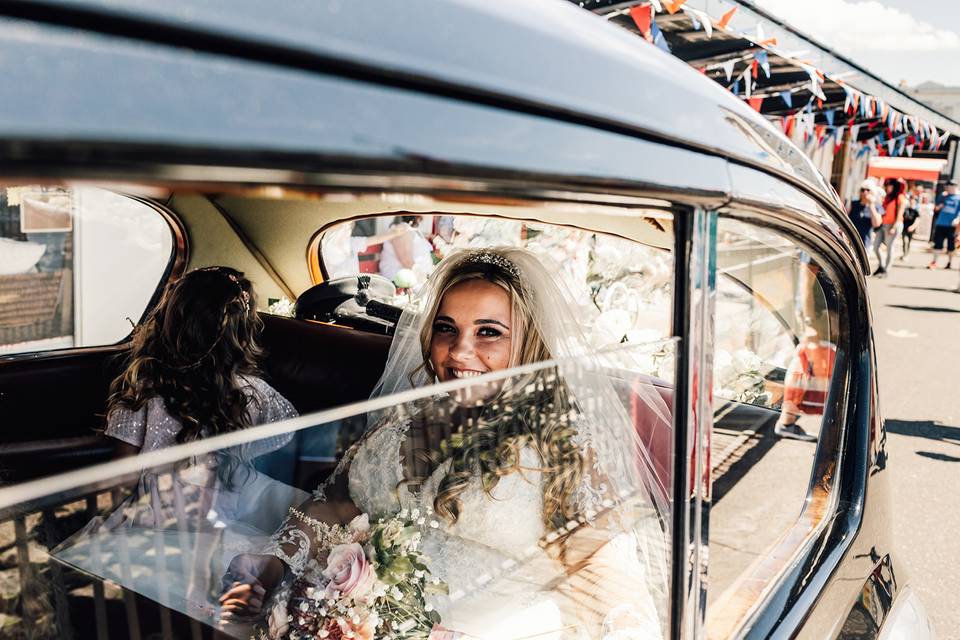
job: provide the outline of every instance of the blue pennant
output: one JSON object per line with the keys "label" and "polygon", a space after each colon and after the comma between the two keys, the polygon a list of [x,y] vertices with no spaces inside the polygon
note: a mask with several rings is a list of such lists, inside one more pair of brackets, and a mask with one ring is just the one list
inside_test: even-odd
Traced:
{"label": "blue pennant", "polygon": [[832,109],[824,111],[825,117],[829,126],[834,126],[835,114],[835,110]]}
{"label": "blue pennant", "polygon": [[767,51],[760,51],[755,55],[755,59],[763,70],[767,78],[769,79],[771,74],[771,70]]}
{"label": "blue pennant", "polygon": [[662,32],[654,19],[651,22],[651,30],[650,32],[653,39],[653,44],[668,53],[672,52]]}
{"label": "blue pennant", "polygon": [[787,90],[779,94],[785,104],[788,108],[792,108],[792,96],[791,91]]}

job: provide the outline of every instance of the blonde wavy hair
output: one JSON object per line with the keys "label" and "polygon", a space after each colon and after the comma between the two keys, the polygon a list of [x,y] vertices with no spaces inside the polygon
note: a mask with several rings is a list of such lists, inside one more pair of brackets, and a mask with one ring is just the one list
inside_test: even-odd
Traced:
{"label": "blonde wavy hair", "polygon": [[[576,494],[583,478],[585,462],[583,453],[575,442],[576,428],[571,416],[573,408],[565,388],[560,382],[544,381],[546,370],[536,373],[509,379],[495,397],[469,412],[469,418],[461,422],[459,431],[443,441],[431,456],[436,464],[450,460],[450,470],[440,482],[434,504],[435,511],[453,523],[458,519],[462,505],[460,498],[474,473],[479,470],[484,490],[490,498],[500,478],[529,468],[521,468],[520,454],[524,447],[533,447],[542,464],[536,469],[543,474],[543,521],[549,527],[561,526],[577,516]],[[538,328],[537,314],[547,312],[537,305],[536,293],[525,286],[520,267],[511,262],[503,250],[483,249],[454,256],[436,286],[436,293],[430,301],[420,335],[423,363],[410,374],[411,379],[421,371],[432,379],[436,376],[429,359],[436,315],[444,297],[451,289],[466,281],[483,280],[503,288],[510,296],[512,332],[510,367],[550,360],[552,355]]]}

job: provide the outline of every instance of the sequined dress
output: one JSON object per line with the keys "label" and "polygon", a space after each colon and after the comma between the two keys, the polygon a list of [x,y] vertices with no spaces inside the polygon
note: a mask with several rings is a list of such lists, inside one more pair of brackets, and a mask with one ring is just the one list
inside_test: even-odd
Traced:
{"label": "sequined dress", "polygon": [[[220,581],[230,560],[239,553],[261,551],[290,506],[302,503],[309,495],[257,471],[252,464],[255,458],[285,446],[293,437],[289,434],[256,441],[233,450],[182,461],[176,465],[144,470],[130,496],[55,549],[52,555],[62,562],[109,581],[211,625],[218,623]],[[167,411],[162,398],[153,398],[139,411],[117,410],[110,415],[106,435],[139,447],[143,453],[175,446],[181,422]],[[290,402],[259,377],[244,376],[240,387],[248,394],[251,425],[258,425],[294,417],[298,414]],[[235,462],[229,474],[224,472],[223,459]]]}

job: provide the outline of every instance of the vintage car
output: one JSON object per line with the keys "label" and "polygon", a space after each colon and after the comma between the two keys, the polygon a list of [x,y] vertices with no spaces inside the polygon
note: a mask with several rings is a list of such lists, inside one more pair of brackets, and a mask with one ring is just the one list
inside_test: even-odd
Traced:
{"label": "vintage car", "polygon": [[[867,259],[834,191],[798,149],[744,103],[677,60],[573,4],[558,2],[210,2],[132,3],[52,0],[0,5],[0,68],[7,86],[0,123],[0,416],[0,636],[15,638],[179,638],[294,633],[308,608],[290,610],[287,629],[268,619],[225,622],[217,599],[234,556],[278,528],[285,513],[332,473],[379,411],[444,403],[470,385],[511,384],[517,404],[580,366],[618,394],[610,410],[630,421],[620,436],[649,481],[602,502],[607,512],[636,519],[625,525],[648,565],[617,583],[590,564],[616,537],[577,557],[575,544],[552,555],[558,542],[589,540],[590,518],[544,533],[526,554],[505,545],[536,507],[510,511],[516,518],[472,524],[489,556],[477,555],[452,534],[440,546],[448,590],[439,615],[414,612],[437,628],[382,626],[342,637],[586,638],[929,638],[934,634],[891,538],[889,483],[864,274]],[[215,264],[236,268],[253,281],[263,325],[263,376],[302,416],[121,459],[116,440],[103,435],[110,382],[125,368],[133,330],[151,316],[165,286],[191,270]],[[570,309],[592,351],[518,368],[371,397],[388,359],[399,313],[412,313],[433,272],[459,251],[507,245],[539,257],[570,290]],[[264,485],[234,485],[210,463],[268,441],[248,468]],[[170,511],[139,522],[129,514],[144,505],[144,488],[170,495]],[[561,569],[550,580],[509,581],[527,570],[547,558]],[[374,460],[353,487],[390,470],[390,460]],[[223,510],[251,517],[245,538]],[[458,585],[457,561],[472,567],[472,586]],[[403,574],[390,583],[405,590],[422,577]],[[479,557],[503,560],[499,574]]]}

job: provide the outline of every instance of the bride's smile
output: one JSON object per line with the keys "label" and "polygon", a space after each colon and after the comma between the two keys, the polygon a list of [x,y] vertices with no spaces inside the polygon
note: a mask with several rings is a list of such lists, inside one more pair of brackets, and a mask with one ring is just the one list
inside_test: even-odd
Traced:
{"label": "bride's smile", "polygon": [[513,343],[511,329],[511,301],[509,292],[497,284],[482,279],[471,279],[459,283],[450,288],[443,297],[433,323],[429,357],[430,363],[440,381],[473,377],[493,371],[502,370],[510,365]]}

